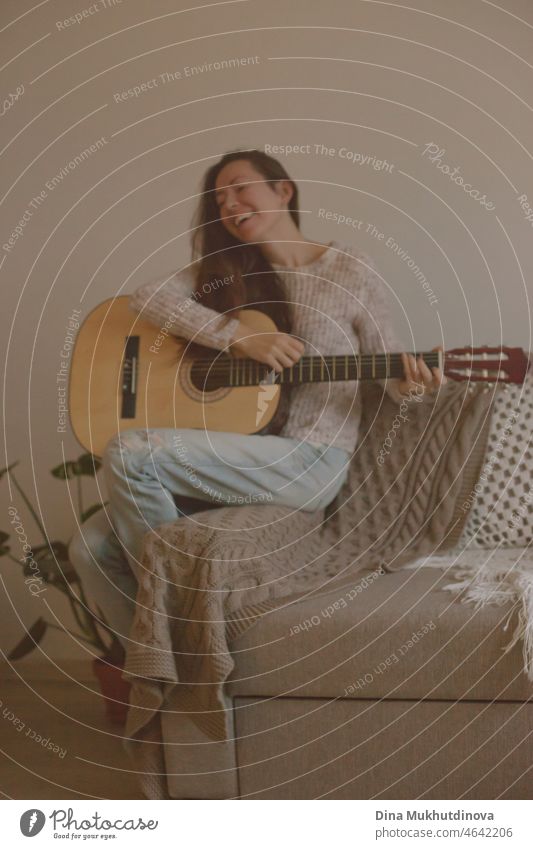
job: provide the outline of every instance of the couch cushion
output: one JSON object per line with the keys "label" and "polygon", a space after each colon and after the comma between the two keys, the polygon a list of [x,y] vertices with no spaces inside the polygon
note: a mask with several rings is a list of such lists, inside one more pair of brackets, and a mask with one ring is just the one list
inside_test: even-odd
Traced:
{"label": "couch cushion", "polygon": [[465,546],[491,549],[495,547],[525,547],[531,544],[533,537],[533,448],[530,437],[533,418],[533,371],[529,371],[523,385],[506,385],[499,387],[493,404],[484,462],[478,480],[460,508],[468,513],[457,548],[461,550]]}
{"label": "couch cushion", "polygon": [[512,613],[507,630],[502,630],[511,613],[510,605],[477,608],[464,604],[441,587],[450,579],[446,570],[422,568],[394,573],[362,572],[350,584],[338,582],[336,588],[326,594],[288,605],[266,615],[250,629],[231,643],[230,648],[236,665],[228,682],[228,694],[235,695],[353,698],[507,700],[533,699],[533,685],[523,673],[523,660],[520,644],[507,653],[502,652],[516,625],[516,613]]}

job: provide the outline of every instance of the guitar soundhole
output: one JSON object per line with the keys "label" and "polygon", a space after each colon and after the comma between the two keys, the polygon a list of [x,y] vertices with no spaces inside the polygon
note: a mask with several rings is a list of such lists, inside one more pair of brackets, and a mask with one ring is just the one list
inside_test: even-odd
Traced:
{"label": "guitar soundhole", "polygon": [[211,366],[206,368],[204,365],[200,366],[193,362],[191,367],[190,378],[193,385],[198,391],[207,392],[217,391],[222,388],[228,388],[228,383],[227,374],[222,369],[223,365],[221,357],[217,360],[213,360]]}
{"label": "guitar soundhole", "polygon": [[209,369],[207,375],[204,368],[198,369],[193,362],[184,363],[178,374],[181,385],[188,395],[194,399],[206,403],[217,401],[227,396],[231,391],[231,387],[223,384],[217,373],[217,365],[214,361],[213,369]]}

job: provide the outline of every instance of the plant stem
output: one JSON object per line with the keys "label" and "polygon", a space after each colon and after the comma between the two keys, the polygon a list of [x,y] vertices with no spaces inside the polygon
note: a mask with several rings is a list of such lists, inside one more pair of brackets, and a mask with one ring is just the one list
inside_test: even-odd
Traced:
{"label": "plant stem", "polygon": [[68,584],[56,584],[56,588],[63,592],[67,597],[74,617],[79,627],[87,634],[91,637],[94,645],[98,645],[101,650],[108,651],[97,630],[91,614],[88,611],[88,606],[83,595],[81,602],[76,596]]}
{"label": "plant stem", "polygon": [[81,522],[81,517],[83,512],[82,491],[82,485],[81,476],[77,476],[77,489],[78,511],[80,520]]}
{"label": "plant stem", "polygon": [[[95,627],[98,626],[105,630],[109,636],[113,641],[117,641],[116,633],[112,630],[106,622],[103,614],[97,605],[97,613],[95,614],[96,618]],[[80,584],[80,593],[81,601],[85,606],[89,610],[91,610],[85,595],[83,589]]]}
{"label": "plant stem", "polygon": [[[109,637],[113,640],[116,640],[116,635],[105,622],[103,616],[99,615],[97,623],[91,618],[91,630],[94,629],[98,634],[97,626],[99,626],[108,633]],[[77,603],[81,605],[88,617],[92,615],[91,610],[81,584],[80,584],[79,588],[80,600],[76,599]]]}
{"label": "plant stem", "polygon": [[92,635],[93,639],[98,640],[101,646],[102,642],[101,639],[97,631],[91,615],[75,595],[74,595],[69,586],[67,593],[67,598],[68,598],[75,617],[79,625],[85,633]]}
{"label": "plant stem", "polygon": [[73,614],[79,626],[84,630],[86,630],[85,626],[80,617],[79,613],[74,605],[80,603],[72,591],[67,581],[62,582],[53,582],[51,585],[66,596],[71,606]]}
{"label": "plant stem", "polygon": [[106,631],[112,640],[116,640],[118,639],[115,632],[111,630],[109,626],[105,624],[103,620],[99,620],[98,624],[102,629]]}
{"label": "plant stem", "polygon": [[83,587],[81,583],[79,583],[78,587],[80,599],[80,601],[88,610],[89,606],[88,603]]}
{"label": "plant stem", "polygon": [[17,480],[13,472],[7,472],[11,477],[16,488],[23,499],[31,514],[40,531],[46,545],[50,544],[49,543],[45,530],[35,510]]}
{"label": "plant stem", "polygon": [[83,622],[79,612],[76,606],[76,599],[67,591],[65,593],[69,602],[75,619],[76,619],[77,623],[82,630],[87,631],[87,629],[84,622]]}

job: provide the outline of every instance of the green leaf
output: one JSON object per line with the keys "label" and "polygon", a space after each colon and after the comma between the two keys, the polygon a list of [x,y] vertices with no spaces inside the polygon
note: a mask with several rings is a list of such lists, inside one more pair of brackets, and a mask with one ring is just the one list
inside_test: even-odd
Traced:
{"label": "green leaf", "polygon": [[10,546],[6,546],[5,544],[10,537],[10,534],[0,531],[0,557],[10,552]]}
{"label": "green leaf", "polygon": [[[47,581],[48,577],[48,571],[47,566],[48,562],[44,556],[39,559],[38,564],[38,572],[35,568],[31,568],[30,563],[31,558],[27,559],[24,564],[23,571],[24,576],[29,577],[42,577],[43,580]],[[54,561],[49,561],[52,563]]]}
{"label": "green leaf", "polygon": [[79,582],[78,576],[72,564],[68,561],[62,560],[57,567],[54,561],[49,561],[50,570],[47,576],[48,581],[57,585],[58,585],[61,590],[61,585],[66,582],[71,583]]}
{"label": "green leaf", "polygon": [[69,479],[69,480],[76,476],[76,465],[74,461],[64,461],[66,462],[57,466],[50,470],[52,475],[57,478],[62,480]]}
{"label": "green leaf", "polygon": [[47,629],[47,623],[41,616],[31,627],[23,638],[8,656],[8,660],[17,660],[30,653],[43,638]]}
{"label": "green leaf", "polygon": [[0,479],[10,470],[14,468],[14,467],[18,465],[19,461],[18,460],[1,470],[0,471]]}
{"label": "green leaf", "polygon": [[53,541],[50,543],[50,547],[57,560],[62,561],[68,561],[69,557],[68,552],[68,546],[62,541]]}
{"label": "green leaf", "polygon": [[37,561],[50,557],[59,560],[68,560],[68,547],[63,541],[51,541],[50,543],[39,546],[33,548],[33,558]]}
{"label": "green leaf", "polygon": [[60,479],[71,479],[80,476],[89,476],[94,477],[96,473],[101,467],[101,461],[90,453],[86,453],[79,456],[76,461],[66,461],[50,470],[53,476]]}
{"label": "green leaf", "polygon": [[[33,549],[33,560],[38,563],[39,569],[44,580],[49,583],[57,584],[65,581],[72,582],[78,580],[78,576],[69,560],[67,545],[61,541],[53,541],[48,545],[39,546]],[[30,567],[29,563],[31,558],[27,558],[26,564],[24,568],[24,575],[29,576],[35,574],[35,570]]]}
{"label": "green leaf", "polygon": [[79,456],[76,463],[77,469],[77,474],[94,477],[100,468],[101,466],[101,461],[90,453],[86,453]]}
{"label": "green leaf", "polygon": [[83,512],[80,517],[81,523],[85,522],[88,518],[100,510],[104,505],[100,503],[92,505]]}

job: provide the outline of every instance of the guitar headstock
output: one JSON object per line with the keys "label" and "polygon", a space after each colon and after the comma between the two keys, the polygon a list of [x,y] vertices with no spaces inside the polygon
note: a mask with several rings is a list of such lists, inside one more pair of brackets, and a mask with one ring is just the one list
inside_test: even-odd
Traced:
{"label": "guitar headstock", "polygon": [[499,347],[490,347],[485,346],[475,348],[471,347],[457,348],[444,352],[444,371],[445,375],[456,381],[480,381],[494,383],[498,382],[522,384],[528,369],[529,361],[525,353],[521,348]]}

